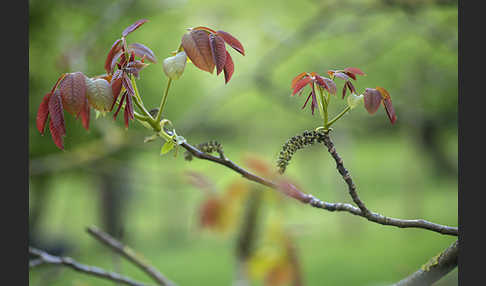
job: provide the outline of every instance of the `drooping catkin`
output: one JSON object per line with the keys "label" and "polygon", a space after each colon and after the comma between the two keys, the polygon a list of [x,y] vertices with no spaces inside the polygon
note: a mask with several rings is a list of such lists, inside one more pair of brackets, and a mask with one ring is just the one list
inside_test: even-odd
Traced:
{"label": "drooping catkin", "polygon": [[293,156],[298,150],[303,149],[316,143],[323,143],[324,139],[325,133],[313,130],[314,131],[310,131],[306,130],[301,135],[297,135],[287,140],[287,142],[283,145],[278,157],[277,164],[278,169],[280,174],[284,173]]}
{"label": "drooping catkin", "polygon": [[[202,143],[197,145],[196,147],[202,152],[207,153],[209,154],[214,152],[218,153],[220,158],[224,158],[223,148],[221,144],[218,142],[214,140],[211,141]],[[193,156],[190,152],[186,151],[184,155],[185,160],[190,161],[193,159]]]}

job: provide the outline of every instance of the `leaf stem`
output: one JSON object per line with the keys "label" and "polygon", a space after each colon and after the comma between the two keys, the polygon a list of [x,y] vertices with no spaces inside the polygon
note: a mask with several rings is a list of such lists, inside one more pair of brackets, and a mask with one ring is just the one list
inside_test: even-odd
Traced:
{"label": "leaf stem", "polygon": [[130,75],[130,79],[135,92],[135,97],[134,95],[135,101],[135,103],[140,110],[141,110],[144,115],[152,120],[153,120],[152,116],[150,114],[146,109],[140,96],[139,93],[136,83],[135,79],[134,79],[133,75]]}
{"label": "leaf stem", "polygon": [[328,130],[328,108],[329,102],[326,98],[323,93],[323,89],[319,86],[318,87],[320,98],[322,103],[320,107],[321,107],[321,114],[323,118],[323,124],[324,122],[323,128],[324,130]]}
{"label": "leaf stem", "polygon": [[327,127],[327,128],[329,127],[335,122],[339,119],[352,108],[349,106],[348,105],[345,109],[334,118],[330,121],[328,122]]}
{"label": "leaf stem", "polygon": [[162,117],[162,113],[166,103],[170,86],[172,81],[173,80],[169,78],[167,84],[161,104],[159,110],[155,119],[156,122],[160,122],[160,121]]}

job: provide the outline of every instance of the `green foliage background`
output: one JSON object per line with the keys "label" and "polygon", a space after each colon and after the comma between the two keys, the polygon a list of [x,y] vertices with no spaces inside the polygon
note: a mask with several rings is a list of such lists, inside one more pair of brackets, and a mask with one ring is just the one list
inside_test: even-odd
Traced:
{"label": "green foliage background", "polygon": [[[31,233],[44,243],[63,241],[70,246],[67,254],[81,262],[119,271],[135,279],[150,281],[139,270],[121,260],[117,265],[113,255],[85,233],[85,227],[94,224],[103,228],[101,191],[105,177],[110,175],[122,197],[121,217],[124,233],[123,240],[179,285],[230,285],[234,274],[234,234],[222,236],[198,228],[198,208],[204,198],[203,193],[188,183],[184,172],[197,171],[208,177],[221,191],[240,176],[226,168],[197,160],[186,162],[182,156],[159,156],[161,141],[143,144],[143,139],[151,133],[135,122],[125,131],[121,117],[114,123],[111,114],[91,122],[91,131],[85,132],[80,123],[67,113],[66,151],[58,151],[49,136],[40,136],[35,127],[36,108],[62,72],[81,71],[89,76],[102,75],[105,56],[124,28],[142,17],[151,20],[128,37],[130,42],[141,42],[153,50],[160,61],[142,71],[138,86],[145,103],[150,108],[158,106],[167,81],[160,62],[177,48],[186,28],[200,25],[227,31],[239,38],[246,50],[246,57],[230,50],[235,64],[235,72],[231,81],[225,86],[223,76],[210,75],[188,64],[184,74],[171,88],[165,114],[192,145],[214,139],[223,144],[226,155],[242,166],[249,153],[274,165],[281,145],[289,138],[321,123],[319,117],[301,108],[304,98],[290,97],[290,81],[301,71],[324,73],[328,70],[353,66],[361,68],[368,76],[359,77],[355,85],[361,92],[367,87],[383,86],[390,92],[398,117],[395,126],[390,125],[382,108],[372,117],[360,106],[334,125],[333,137],[337,149],[358,186],[358,192],[369,208],[387,216],[402,218],[423,218],[437,223],[457,226],[457,48],[458,44],[457,5],[454,1],[215,1],[174,0],[170,1],[71,1],[31,0],[29,23],[29,117]],[[287,199],[282,223],[294,232],[305,285],[385,285],[403,278],[453,242],[455,238],[417,229],[401,229],[374,224],[348,214],[320,211]],[[345,185],[335,169],[335,163],[324,148],[315,146],[296,154],[286,173],[306,191],[328,202],[350,202]],[[30,271],[30,285],[68,285],[109,285],[113,283],[65,270],[59,271],[52,267],[40,267]],[[458,285],[456,269],[436,285]],[[34,232],[33,211],[36,203],[44,206],[36,215]],[[338,112],[345,102],[337,98],[338,105],[333,112]],[[264,213],[269,217],[273,210],[269,206]]]}

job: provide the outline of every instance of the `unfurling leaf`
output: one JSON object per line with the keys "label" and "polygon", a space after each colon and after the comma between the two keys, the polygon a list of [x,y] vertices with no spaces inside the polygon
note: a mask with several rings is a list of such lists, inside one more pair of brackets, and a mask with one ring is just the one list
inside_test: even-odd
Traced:
{"label": "unfurling leaf", "polygon": [[226,59],[226,55],[227,53],[224,40],[219,36],[214,34],[210,34],[209,37],[209,41],[213,58],[213,60],[216,66],[217,71],[217,75],[219,75],[223,69],[225,65]]}
{"label": "unfurling leaf", "polygon": [[334,76],[342,79],[346,81],[350,81],[351,79],[347,74],[340,72],[334,72],[334,74],[333,72]]}
{"label": "unfurling leaf", "polygon": [[60,94],[60,90],[56,89],[49,99],[48,108],[50,116],[50,121],[49,126],[52,138],[57,147],[61,149],[64,149],[62,136],[66,134],[64,118],[62,100]]}
{"label": "unfurling leaf", "polygon": [[163,62],[163,69],[165,74],[171,79],[175,80],[179,78],[183,74],[187,60],[186,52],[182,51],[181,51],[174,56],[166,58]]}
{"label": "unfurling leaf", "polygon": [[217,30],[217,35],[221,36],[221,39],[222,37],[224,41],[237,51],[243,55],[245,55],[245,52],[243,47],[241,43],[233,36],[229,33],[224,31],[219,30],[218,32]]}
{"label": "unfurling leaf", "polygon": [[378,86],[377,88],[376,86],[376,90],[381,94],[383,99],[390,98],[390,96],[387,90],[383,88]]}
{"label": "unfurling leaf", "polygon": [[79,115],[82,110],[85,103],[86,97],[86,77],[83,73],[79,72],[74,72],[66,75],[59,84],[59,88],[64,110],[74,115]]}
{"label": "unfurling leaf", "polygon": [[383,99],[381,94],[378,90],[371,88],[366,88],[364,95],[364,105],[369,114],[373,114],[377,111]]}
{"label": "unfurling leaf", "polygon": [[397,117],[396,116],[395,111],[392,104],[391,99],[392,98],[386,98],[385,100],[384,98],[383,104],[384,104],[387,115],[392,125],[393,124],[394,124],[396,120]]}
{"label": "unfurling leaf", "polygon": [[234,64],[231,56],[226,50],[226,59],[224,68],[225,84],[227,84],[231,78],[233,74],[234,70]]}
{"label": "unfurling leaf", "polygon": [[312,79],[310,77],[306,77],[295,83],[294,90],[293,89],[292,96],[293,96],[298,93],[301,94],[301,92],[306,85],[310,83]]}
{"label": "unfurling leaf", "polygon": [[88,99],[86,98],[85,97],[85,102],[81,110],[80,114],[83,127],[87,130],[89,130],[90,111]]}
{"label": "unfurling leaf", "polygon": [[345,72],[349,75],[352,74],[362,75],[362,76],[366,74],[363,72],[358,68],[352,67],[347,67],[349,68],[345,68],[344,71]]}
{"label": "unfurling leaf", "polygon": [[163,155],[167,153],[172,150],[175,146],[175,144],[171,139],[170,141],[166,141],[162,147],[160,153],[160,155]]}
{"label": "unfurling leaf", "polygon": [[156,57],[152,50],[146,46],[140,43],[133,43],[128,45],[128,50],[130,51],[134,51],[135,55],[139,57],[140,58],[144,58],[153,63],[156,63],[157,61]]}
{"label": "unfurling leaf", "polygon": [[89,104],[95,109],[103,112],[110,111],[112,106],[114,102],[114,98],[111,86],[105,79],[99,78],[98,79],[86,78],[87,96]]}
{"label": "unfurling leaf", "polygon": [[297,84],[297,82],[301,80],[303,77],[307,75],[307,72],[303,72],[301,73],[295,77],[293,79],[291,83],[291,89],[294,89],[296,84]]}
{"label": "unfurling leaf", "polygon": [[146,19],[142,19],[138,20],[134,23],[126,28],[122,33],[122,36],[125,37],[129,34],[137,29],[143,24],[149,20]]}
{"label": "unfurling leaf", "polygon": [[114,66],[114,62],[116,62],[116,59],[120,56],[122,47],[122,41],[121,39],[117,39],[112,46],[106,58],[104,67],[106,71],[109,75],[113,73]]}
{"label": "unfurling leaf", "polygon": [[335,95],[337,91],[337,87],[335,83],[335,82],[328,78],[327,77],[317,76],[317,79],[324,81],[326,84],[327,88],[326,88],[330,94]]}
{"label": "unfurling leaf", "polygon": [[49,112],[48,106],[50,97],[52,93],[47,93],[44,97],[38,109],[38,112],[36,118],[36,124],[38,131],[42,134],[44,134],[45,124],[47,120]]}
{"label": "unfurling leaf", "polygon": [[215,65],[213,61],[213,58],[210,45],[209,40],[208,32],[201,30],[193,30],[183,35],[181,43],[182,46],[187,55],[195,66],[202,70],[212,73],[214,69]]}

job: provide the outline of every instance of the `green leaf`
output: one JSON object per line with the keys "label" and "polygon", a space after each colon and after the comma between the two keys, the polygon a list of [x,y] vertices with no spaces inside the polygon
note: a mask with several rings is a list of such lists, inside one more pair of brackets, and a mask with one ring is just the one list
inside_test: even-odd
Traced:
{"label": "green leaf", "polygon": [[160,153],[160,155],[163,155],[169,152],[174,148],[175,144],[173,141],[166,141],[164,145],[162,147]]}

